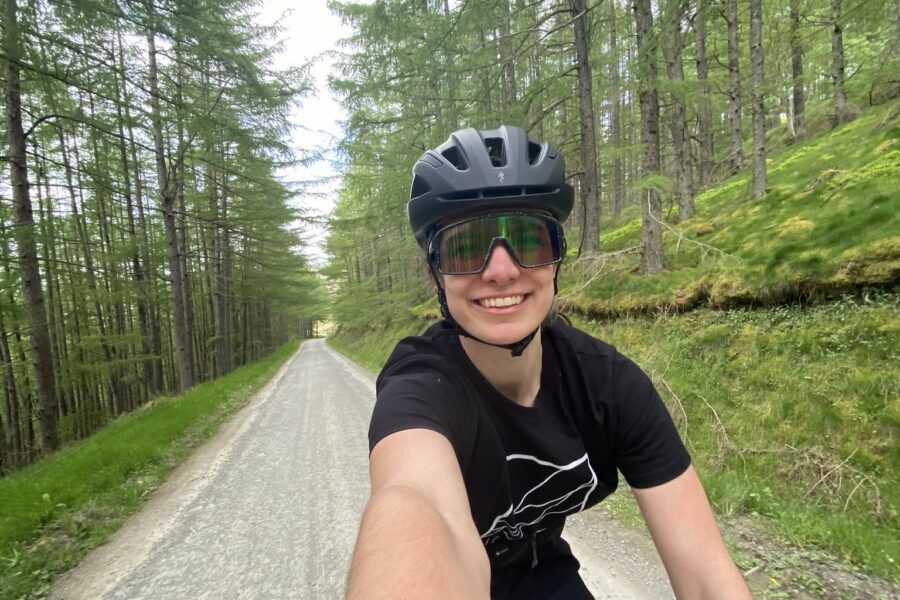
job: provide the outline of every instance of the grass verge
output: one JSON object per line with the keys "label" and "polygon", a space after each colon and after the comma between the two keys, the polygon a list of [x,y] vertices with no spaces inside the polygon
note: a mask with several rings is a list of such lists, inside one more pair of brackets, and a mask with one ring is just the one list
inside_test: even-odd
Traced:
{"label": "grass verge", "polygon": [[201,384],[181,396],[154,400],[133,413],[121,417],[95,434],[0,480],[0,599],[40,598],[46,596],[53,578],[76,564],[90,550],[100,545],[121,526],[127,516],[135,512],[176,466],[182,462],[250,399],[297,349],[300,342],[294,341],[280,347],[272,355],[240,368],[219,379]]}

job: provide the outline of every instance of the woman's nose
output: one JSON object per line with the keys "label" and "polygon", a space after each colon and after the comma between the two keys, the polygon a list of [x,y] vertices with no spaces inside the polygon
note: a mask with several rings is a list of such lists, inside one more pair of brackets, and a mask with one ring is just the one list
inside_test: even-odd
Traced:
{"label": "woman's nose", "polygon": [[519,268],[504,243],[495,243],[491,251],[487,265],[482,274],[482,278],[486,281],[490,281],[500,283],[505,283],[518,277],[519,273]]}

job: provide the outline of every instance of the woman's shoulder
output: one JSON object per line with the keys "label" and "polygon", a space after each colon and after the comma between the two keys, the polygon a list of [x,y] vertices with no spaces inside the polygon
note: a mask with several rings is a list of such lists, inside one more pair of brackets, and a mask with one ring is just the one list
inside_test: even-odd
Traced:
{"label": "woman's shoulder", "polygon": [[433,371],[445,372],[455,369],[455,357],[451,347],[452,336],[448,335],[449,328],[445,321],[439,321],[429,327],[419,335],[406,337],[397,342],[390,356],[379,374],[379,381],[385,377],[413,372],[418,373]]}

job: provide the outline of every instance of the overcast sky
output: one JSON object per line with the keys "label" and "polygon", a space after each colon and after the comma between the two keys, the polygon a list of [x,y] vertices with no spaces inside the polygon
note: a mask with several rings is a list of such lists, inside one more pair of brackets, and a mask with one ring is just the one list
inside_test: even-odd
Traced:
{"label": "overcast sky", "polygon": [[[312,71],[316,88],[315,96],[304,99],[300,108],[294,111],[292,119],[293,129],[291,143],[295,150],[316,148],[331,149],[342,136],[340,123],[346,116],[328,88],[327,79],[332,67],[331,62],[324,54],[337,48],[337,42],[351,33],[350,28],[341,24],[339,19],[327,9],[326,0],[263,0],[260,19],[263,23],[272,24],[281,18],[284,29],[281,35],[286,50],[275,63],[277,67],[300,66],[314,59],[318,59]],[[312,215],[325,216],[333,207],[339,182],[334,153],[328,152],[325,159],[305,168],[286,170],[282,175],[290,182],[306,182],[322,180],[318,185],[303,183],[299,186],[307,192],[299,199],[299,204]],[[312,230],[307,228],[307,240],[311,237],[315,247],[307,249],[307,254],[317,262],[323,260],[324,255],[319,248],[324,241],[324,229]]]}

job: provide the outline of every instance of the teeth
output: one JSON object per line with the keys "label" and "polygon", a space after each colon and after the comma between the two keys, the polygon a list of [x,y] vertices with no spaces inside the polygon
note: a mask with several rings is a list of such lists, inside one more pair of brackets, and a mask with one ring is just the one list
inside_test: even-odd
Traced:
{"label": "teeth", "polygon": [[480,305],[487,308],[492,307],[506,307],[520,304],[524,299],[524,295],[517,295],[508,297],[484,299],[478,301]]}

